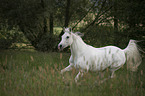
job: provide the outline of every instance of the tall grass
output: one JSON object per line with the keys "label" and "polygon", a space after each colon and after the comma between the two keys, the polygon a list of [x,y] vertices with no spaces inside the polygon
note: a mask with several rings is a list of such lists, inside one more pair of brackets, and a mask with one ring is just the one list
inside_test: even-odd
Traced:
{"label": "tall grass", "polygon": [[[126,65],[122,68],[116,72],[116,77],[107,81],[102,84],[96,83],[94,83],[100,80],[98,77],[98,73],[91,73],[93,72],[86,73],[84,77],[79,80],[79,83],[75,84],[74,79],[77,73],[77,72],[74,68],[72,71],[64,73],[64,75],[60,75],[60,70],[68,65],[68,61],[70,54],[68,53],[58,53],[54,52],[50,53],[35,52],[29,51],[14,51],[10,50],[8,51],[1,51],[0,54],[0,96],[144,96],[145,94],[145,89],[144,91],[145,85],[145,77],[144,73],[145,65],[144,66],[145,60],[143,62],[140,67],[138,71],[133,73],[129,71],[126,70]],[[105,76],[109,75],[107,70],[106,69],[106,73]]]}

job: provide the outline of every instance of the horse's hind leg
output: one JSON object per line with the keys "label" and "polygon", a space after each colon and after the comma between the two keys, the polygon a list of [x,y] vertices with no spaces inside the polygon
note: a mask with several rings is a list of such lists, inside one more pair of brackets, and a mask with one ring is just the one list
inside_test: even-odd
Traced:
{"label": "horse's hind leg", "polygon": [[110,76],[108,77],[113,78],[114,76],[114,72],[116,71],[112,70],[110,72]]}
{"label": "horse's hind leg", "polygon": [[80,71],[75,78],[75,80],[76,84],[78,80],[79,80],[79,78],[80,74],[82,78],[83,76],[83,71]]}
{"label": "horse's hind leg", "polygon": [[[104,74],[106,73],[106,71],[103,72],[99,72],[99,77],[104,80],[99,80],[99,83],[98,80],[94,82],[97,83],[101,84],[109,79],[110,79],[110,74],[108,78],[104,78]],[[113,74],[115,74],[113,73]],[[112,73],[112,72],[111,73]],[[103,79],[104,78],[104,79]]]}
{"label": "horse's hind leg", "polygon": [[108,78],[106,78],[100,81],[100,84],[114,77],[114,72],[116,71],[112,70],[109,72],[111,73]]}
{"label": "horse's hind leg", "polygon": [[110,71],[110,78],[113,78],[114,76],[114,72],[121,68],[123,65],[123,64],[120,66],[115,68],[111,68]]}
{"label": "horse's hind leg", "polygon": [[111,78],[109,77],[107,78],[106,78],[100,81],[100,84],[108,80],[109,79]]}
{"label": "horse's hind leg", "polygon": [[112,78],[114,78],[114,74],[116,70],[120,69],[122,66],[119,66],[119,67],[112,69],[110,69],[110,73],[109,77],[104,79],[99,82],[102,83]]}

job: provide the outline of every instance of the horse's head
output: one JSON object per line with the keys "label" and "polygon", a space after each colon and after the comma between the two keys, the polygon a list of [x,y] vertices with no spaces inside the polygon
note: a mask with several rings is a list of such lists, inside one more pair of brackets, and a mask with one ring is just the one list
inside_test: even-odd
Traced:
{"label": "horse's head", "polygon": [[68,46],[70,46],[71,45],[73,41],[72,34],[72,29],[70,28],[64,28],[64,34],[62,35],[62,39],[60,43],[58,45],[58,49],[61,50],[62,50]]}
{"label": "horse's head", "polygon": [[[65,48],[69,46],[73,43],[73,40],[76,36],[76,38],[79,38],[84,35],[83,33],[79,32],[77,32],[73,33],[71,28],[64,28],[64,34],[62,35],[62,39],[60,43],[58,44],[58,48],[59,50],[63,50]],[[75,35],[75,37],[73,36]],[[73,37],[74,37],[74,38],[73,38]]]}

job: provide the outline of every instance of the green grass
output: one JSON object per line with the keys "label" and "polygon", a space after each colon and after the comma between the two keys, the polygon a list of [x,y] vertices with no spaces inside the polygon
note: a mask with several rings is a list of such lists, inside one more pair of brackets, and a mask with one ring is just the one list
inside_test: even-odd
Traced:
{"label": "green grass", "polygon": [[[49,53],[45,53],[34,51],[17,51],[9,50],[7,51],[0,51],[0,96],[144,96],[145,94],[145,73],[144,75],[145,69],[145,59],[143,62],[141,66],[139,66],[139,70],[136,72],[131,72],[126,70],[126,65],[115,73],[116,74],[115,78],[111,79],[107,81],[102,84],[96,84],[95,81],[99,81],[98,78],[98,74],[96,73],[91,73],[93,72],[86,73],[84,77],[80,79],[78,84],[74,83],[74,79],[77,73],[77,72],[74,68],[72,71],[64,73],[63,77],[60,73],[60,70],[68,65],[68,61],[70,54],[68,53],[59,53],[53,52]],[[106,74],[107,76],[107,70],[106,72],[105,76]]]}

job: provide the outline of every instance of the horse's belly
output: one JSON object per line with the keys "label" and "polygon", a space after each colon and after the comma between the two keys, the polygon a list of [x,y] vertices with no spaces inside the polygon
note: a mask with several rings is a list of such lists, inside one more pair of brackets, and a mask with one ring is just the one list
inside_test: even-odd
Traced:
{"label": "horse's belly", "polygon": [[86,64],[88,63],[77,63],[79,64],[75,64],[75,68],[78,69],[90,71],[101,71],[105,69],[111,65],[112,64],[106,63],[107,64],[103,63],[105,64],[101,63],[103,64],[91,63]]}
{"label": "horse's belly", "polygon": [[86,70],[88,70],[88,68],[87,64],[83,61],[79,62],[76,62],[74,67],[77,69]]}
{"label": "horse's belly", "polygon": [[95,56],[93,57],[88,58],[84,56],[80,57],[77,61],[76,59],[75,66],[73,66],[77,69],[85,70],[90,71],[101,71],[105,69],[111,65],[111,63],[110,63],[104,59],[96,59],[99,58]]}
{"label": "horse's belly", "polygon": [[86,56],[82,56],[74,60],[74,64],[76,64],[74,66],[76,69],[87,70],[89,69],[90,62],[91,61],[87,59]]}

